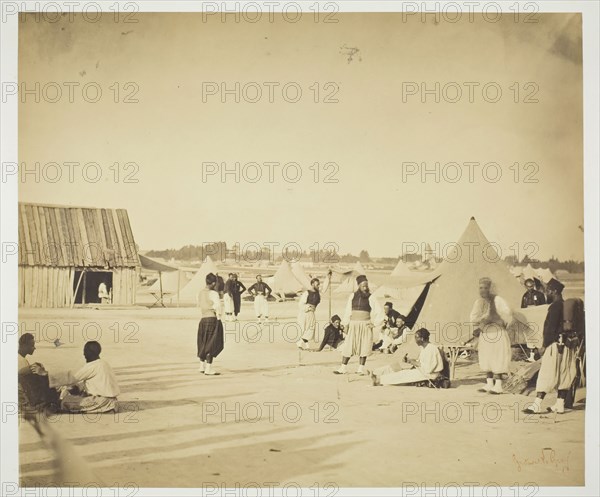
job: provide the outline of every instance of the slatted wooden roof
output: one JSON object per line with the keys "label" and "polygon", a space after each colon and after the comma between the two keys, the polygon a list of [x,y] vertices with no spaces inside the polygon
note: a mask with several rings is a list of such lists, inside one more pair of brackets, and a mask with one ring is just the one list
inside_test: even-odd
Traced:
{"label": "slatted wooden roof", "polygon": [[108,209],[19,203],[19,264],[29,266],[75,267],[139,267],[139,259],[127,211],[123,209]]}

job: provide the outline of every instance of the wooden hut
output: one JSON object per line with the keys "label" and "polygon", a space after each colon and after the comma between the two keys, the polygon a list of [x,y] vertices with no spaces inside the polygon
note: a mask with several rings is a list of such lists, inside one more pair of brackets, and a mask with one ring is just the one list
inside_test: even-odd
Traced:
{"label": "wooden hut", "polygon": [[140,264],[136,246],[126,210],[19,203],[18,237],[19,241],[19,305],[29,307],[67,307],[77,304],[99,303],[98,290],[101,283],[105,283],[110,295],[109,303],[121,305],[135,304],[138,268]]}

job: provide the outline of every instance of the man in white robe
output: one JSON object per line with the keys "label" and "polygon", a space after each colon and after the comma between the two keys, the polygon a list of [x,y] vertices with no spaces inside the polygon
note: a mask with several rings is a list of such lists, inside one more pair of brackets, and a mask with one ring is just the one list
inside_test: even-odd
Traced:
{"label": "man in white robe", "polygon": [[513,321],[513,313],[505,300],[492,292],[492,282],[490,278],[484,277],[479,280],[479,288],[480,298],[475,301],[470,317],[470,321],[474,328],[474,335],[479,337],[478,348],[480,369],[486,373],[486,384],[479,390],[487,393],[498,394],[503,394],[502,384],[503,376],[509,373],[511,358],[511,342],[507,329]]}

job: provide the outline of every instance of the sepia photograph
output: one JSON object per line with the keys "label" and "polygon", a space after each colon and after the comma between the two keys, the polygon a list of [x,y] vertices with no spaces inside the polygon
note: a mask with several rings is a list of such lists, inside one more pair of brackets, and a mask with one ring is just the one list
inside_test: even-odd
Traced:
{"label": "sepia photograph", "polygon": [[377,495],[500,496],[593,495],[599,491],[598,384],[599,2],[354,2],[2,1],[2,205],[1,496],[344,496]]}

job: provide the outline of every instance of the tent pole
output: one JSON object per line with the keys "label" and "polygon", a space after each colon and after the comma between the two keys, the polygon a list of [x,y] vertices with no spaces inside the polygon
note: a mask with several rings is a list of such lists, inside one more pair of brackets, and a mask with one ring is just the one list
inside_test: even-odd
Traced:
{"label": "tent pole", "polygon": [[85,296],[86,292],[86,272],[84,269],[83,274],[83,287],[82,300],[82,304],[85,304],[86,302]]}
{"label": "tent pole", "polygon": [[79,278],[73,295],[71,304],[70,308],[72,309],[74,306],[76,298],[77,293],[84,273],[84,271],[82,271]]}
{"label": "tent pole", "polygon": [[164,307],[163,296],[162,277],[162,273],[163,272],[159,271],[159,283],[160,299],[160,303],[162,307]]}
{"label": "tent pole", "polygon": [[331,321],[332,311],[332,285],[331,283],[332,271],[333,270],[329,269],[328,273],[329,279],[328,286],[328,290],[329,310],[329,321]]}

